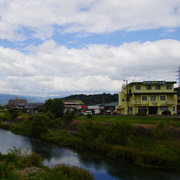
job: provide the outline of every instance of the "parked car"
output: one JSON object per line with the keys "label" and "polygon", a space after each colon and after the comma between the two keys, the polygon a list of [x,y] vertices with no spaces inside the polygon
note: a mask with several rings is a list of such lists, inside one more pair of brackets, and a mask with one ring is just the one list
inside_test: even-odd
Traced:
{"label": "parked car", "polygon": [[92,111],[84,111],[86,112],[82,112],[81,111],[82,115],[86,115],[91,114],[92,116]]}
{"label": "parked car", "polygon": [[167,110],[164,110],[162,113],[162,115],[171,115],[171,111]]}

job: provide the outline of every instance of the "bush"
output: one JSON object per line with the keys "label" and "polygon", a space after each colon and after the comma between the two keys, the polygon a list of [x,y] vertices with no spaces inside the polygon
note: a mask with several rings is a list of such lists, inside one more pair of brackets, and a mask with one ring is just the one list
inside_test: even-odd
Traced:
{"label": "bush", "polygon": [[78,127],[78,135],[84,140],[89,140],[87,139],[91,140],[100,136],[101,134],[102,136],[105,129],[105,126],[99,123],[94,123],[91,121],[90,121],[86,123],[81,123]]}
{"label": "bush", "polygon": [[64,164],[58,164],[60,165],[56,165],[52,170],[53,174],[57,174],[58,172],[62,172],[63,176],[64,174],[66,178],[67,176],[67,179],[72,179],[76,180],[74,179],[81,180],[92,180],[94,179],[92,175],[86,170],[78,167],[76,166],[71,166]]}
{"label": "bush", "polygon": [[33,152],[30,152],[29,149],[23,150],[25,151],[23,151],[20,146],[20,148],[13,147],[13,149],[9,149],[8,152],[8,156],[9,160],[11,157],[11,162],[13,162],[16,166],[27,167],[36,166],[40,166],[42,164],[43,160],[42,156]]}
{"label": "bush", "polygon": [[50,121],[49,117],[42,113],[39,114],[34,116],[33,120],[32,121],[32,127],[31,131],[32,135],[36,136],[37,137],[41,136],[42,134],[47,132],[48,130],[49,125],[51,120]]}
{"label": "bush", "polygon": [[90,119],[92,118],[92,114],[87,114],[87,118]]}
{"label": "bush", "polygon": [[152,137],[156,140],[168,140],[170,137],[166,128],[164,124],[162,123],[164,122],[161,122],[157,124],[156,129],[155,127],[152,131]]}
{"label": "bush", "polygon": [[104,137],[106,141],[106,142],[114,144],[125,145],[129,142],[128,141],[132,134],[134,128],[130,123],[123,121],[125,122],[118,123],[114,123],[109,125],[106,129],[106,131],[104,131]]}
{"label": "bush", "polygon": [[8,110],[8,114],[10,118],[10,119],[14,119],[20,115],[22,113],[15,108],[13,109]]}
{"label": "bush", "polygon": [[63,117],[64,121],[71,121],[73,118],[75,114],[75,112],[73,111],[68,110],[64,113]]}
{"label": "bush", "polygon": [[3,115],[1,116],[0,117],[0,122],[3,121],[5,122],[9,120],[7,116]]}

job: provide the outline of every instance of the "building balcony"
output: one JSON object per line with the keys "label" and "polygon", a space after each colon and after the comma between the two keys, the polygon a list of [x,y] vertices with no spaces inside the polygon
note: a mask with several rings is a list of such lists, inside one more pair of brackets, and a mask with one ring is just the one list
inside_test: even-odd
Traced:
{"label": "building balcony", "polygon": [[172,105],[175,104],[175,101],[166,101],[167,106],[168,105]]}
{"label": "building balcony", "polygon": [[132,105],[136,106],[135,105],[147,106],[148,104],[148,102],[146,101],[132,101]]}

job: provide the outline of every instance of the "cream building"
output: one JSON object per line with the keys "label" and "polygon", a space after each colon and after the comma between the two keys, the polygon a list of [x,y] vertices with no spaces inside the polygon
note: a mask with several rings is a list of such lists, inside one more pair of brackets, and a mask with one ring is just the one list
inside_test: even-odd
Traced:
{"label": "cream building", "polygon": [[164,110],[168,110],[173,114],[177,114],[177,92],[174,91],[174,87],[175,81],[145,81],[141,82],[133,82],[126,85],[122,86],[122,90],[119,94],[119,106],[116,107],[116,112],[117,114],[128,115],[144,114],[149,115],[161,115]]}

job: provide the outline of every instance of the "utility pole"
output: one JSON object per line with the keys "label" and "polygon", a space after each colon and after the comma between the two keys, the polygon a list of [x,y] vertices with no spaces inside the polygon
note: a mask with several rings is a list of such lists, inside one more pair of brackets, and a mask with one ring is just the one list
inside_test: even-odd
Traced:
{"label": "utility pole", "polygon": [[105,101],[104,92],[103,95],[103,99],[104,111],[104,117],[105,115]]}
{"label": "utility pole", "polygon": [[129,101],[128,88],[128,80],[126,80],[126,85],[127,95],[126,99],[127,103],[127,110],[128,114],[126,115],[129,115]]}
{"label": "utility pole", "polygon": [[179,70],[177,71],[178,73],[177,77],[178,75],[178,87],[180,87],[180,67],[179,65]]}

